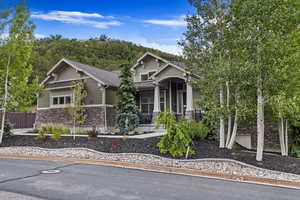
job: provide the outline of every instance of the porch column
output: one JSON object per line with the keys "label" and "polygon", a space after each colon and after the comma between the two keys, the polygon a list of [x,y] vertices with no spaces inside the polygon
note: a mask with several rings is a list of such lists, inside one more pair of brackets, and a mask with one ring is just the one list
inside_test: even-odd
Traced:
{"label": "porch column", "polygon": [[160,108],[160,89],[159,84],[157,84],[155,85],[154,94],[154,108],[152,118],[152,123],[154,123],[158,116],[161,111]]}
{"label": "porch column", "polygon": [[186,83],[186,116],[185,114],[186,119],[190,120],[194,119],[194,115],[193,98],[193,89],[190,83],[189,82],[188,80]]}

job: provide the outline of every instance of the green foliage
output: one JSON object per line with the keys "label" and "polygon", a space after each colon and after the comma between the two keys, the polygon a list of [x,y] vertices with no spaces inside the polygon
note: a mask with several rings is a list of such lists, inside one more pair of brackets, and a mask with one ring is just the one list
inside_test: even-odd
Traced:
{"label": "green foliage", "polygon": [[[0,42],[0,83],[2,88],[4,88],[6,76],[8,76],[8,83],[9,87],[7,92],[9,97],[7,103],[1,102],[7,109],[12,110],[23,110],[30,106],[35,102],[36,98],[36,93],[41,92],[41,87],[40,87],[36,78],[32,78],[31,76],[33,72],[32,67],[29,63],[30,58],[32,54],[33,42],[34,37],[33,32],[35,27],[29,19],[30,15],[26,6],[24,2],[20,2],[20,5],[17,5],[13,8],[11,8],[10,17],[11,20],[7,24],[6,30],[10,31],[9,32],[8,37]],[[1,89],[0,94],[2,97],[5,90]]]}
{"label": "green foliage", "polygon": [[57,141],[58,140],[60,139],[63,132],[63,129],[59,127],[52,127],[51,133],[52,133],[51,137],[52,139]]}
{"label": "green foliage", "polygon": [[117,123],[117,127],[120,131],[121,134],[125,135],[130,134],[128,133],[134,130],[134,129],[138,127],[139,123],[139,119],[137,115],[135,114],[122,113],[118,116]]}
{"label": "green foliage", "polygon": [[83,106],[84,100],[85,99],[87,95],[87,91],[85,89],[84,85],[84,81],[74,81],[74,84],[75,86],[73,91],[74,93],[71,104],[68,108],[68,112],[72,118],[73,129],[74,128],[79,125],[84,123],[86,118],[85,110]]}
{"label": "green foliage", "polygon": [[165,111],[160,113],[155,122],[156,124],[156,128],[159,128],[160,125],[162,125],[167,129],[171,126],[172,126],[173,123],[176,123],[175,115],[172,111],[168,110]]}
{"label": "green foliage", "polygon": [[93,66],[108,70],[116,70],[121,69],[121,65],[128,62],[128,54],[123,52],[130,51],[134,58],[132,59],[136,60],[146,52],[148,51],[169,60],[179,61],[183,58],[152,49],[134,44],[133,43],[119,40],[111,39],[104,35],[86,40],[70,39],[64,38],[60,35],[56,35],[34,41],[33,53],[30,62],[34,70],[34,77],[39,77],[42,79],[46,77],[46,72],[50,69],[62,58],[67,58]]}
{"label": "green foliage", "polygon": [[4,124],[4,136],[10,136],[11,135],[11,131],[13,128],[13,124],[12,124],[8,121],[6,120]]}
{"label": "green foliage", "polygon": [[51,138],[54,140],[59,140],[61,137],[61,135],[68,134],[70,134],[70,128],[65,126],[61,124],[43,124],[38,130],[37,140],[38,139],[42,139],[42,140],[46,139],[47,135],[47,134],[51,134]]}
{"label": "green foliage", "polygon": [[133,80],[132,76],[131,69],[132,66],[128,63],[129,64],[124,64],[123,63],[120,77],[121,81],[118,92],[119,96],[119,102],[117,106],[119,113],[136,114],[137,114],[138,110],[135,99],[136,89]]}
{"label": "green foliage", "polygon": [[170,153],[174,157],[182,157],[189,150],[188,154],[191,155],[196,152],[189,146],[193,144],[193,140],[198,139],[202,139],[206,138],[208,133],[208,129],[203,122],[189,121],[184,120],[178,123],[175,119],[174,115],[172,115],[172,112],[166,111],[161,113],[160,114],[156,122],[157,125],[164,125],[167,130],[167,134],[161,137],[160,141],[157,145],[159,149],[161,154]]}

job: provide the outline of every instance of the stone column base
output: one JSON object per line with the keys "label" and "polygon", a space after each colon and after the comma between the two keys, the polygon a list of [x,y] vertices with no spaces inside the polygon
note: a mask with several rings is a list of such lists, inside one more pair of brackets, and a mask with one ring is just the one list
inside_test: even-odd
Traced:
{"label": "stone column base", "polygon": [[152,117],[152,123],[154,124],[156,120],[157,119],[160,112],[153,112]]}
{"label": "stone column base", "polygon": [[195,111],[193,110],[189,111],[186,111],[185,114],[185,119],[190,120],[194,120],[195,115]]}

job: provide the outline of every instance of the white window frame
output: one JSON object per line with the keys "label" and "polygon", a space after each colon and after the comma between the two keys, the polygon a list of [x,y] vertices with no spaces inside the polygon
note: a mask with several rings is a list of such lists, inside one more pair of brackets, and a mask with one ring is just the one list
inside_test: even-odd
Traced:
{"label": "white window frame", "polygon": [[[158,71],[152,70],[150,71],[140,73],[140,79],[141,81],[145,81],[149,80],[150,77],[157,72]],[[147,76],[147,79],[146,80],[142,80],[142,76],[145,75]],[[150,76],[148,75],[151,73],[154,73]]]}
{"label": "white window frame", "polygon": [[[50,96],[50,107],[54,107],[59,108],[66,107],[72,105],[73,105],[73,100],[72,95],[52,95],[54,96]],[[64,97],[64,104],[60,104],[59,101],[59,99],[62,97]],[[71,102],[68,104],[66,104],[66,98],[69,97],[70,97]],[[54,98],[58,98],[58,104],[53,104],[54,100]]]}

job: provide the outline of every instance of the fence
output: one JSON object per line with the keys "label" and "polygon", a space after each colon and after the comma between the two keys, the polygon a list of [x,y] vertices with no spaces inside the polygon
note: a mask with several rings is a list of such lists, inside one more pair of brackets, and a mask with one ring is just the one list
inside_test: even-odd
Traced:
{"label": "fence", "polygon": [[[13,126],[14,129],[21,128],[33,128],[35,121],[36,114],[34,113],[16,112],[10,112],[6,113],[6,120],[10,122]],[[1,118],[0,119],[2,119],[2,114],[0,113]],[[1,127],[1,123],[0,125]]]}

